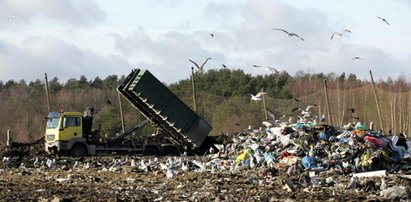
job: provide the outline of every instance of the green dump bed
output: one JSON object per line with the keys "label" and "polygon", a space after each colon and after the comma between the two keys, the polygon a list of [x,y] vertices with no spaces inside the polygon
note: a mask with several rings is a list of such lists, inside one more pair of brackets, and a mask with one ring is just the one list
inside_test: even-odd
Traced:
{"label": "green dump bed", "polygon": [[136,108],[146,117],[165,135],[174,142],[190,148],[199,148],[204,141],[212,128],[208,123],[193,111],[161,82],[147,70],[136,69],[131,72],[122,83],[118,86],[117,90]]}

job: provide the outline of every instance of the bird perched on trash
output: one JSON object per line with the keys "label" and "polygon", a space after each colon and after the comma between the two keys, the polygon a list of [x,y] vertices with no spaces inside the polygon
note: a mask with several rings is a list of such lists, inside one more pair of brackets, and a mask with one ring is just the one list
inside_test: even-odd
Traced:
{"label": "bird perched on trash", "polygon": [[267,93],[265,92],[259,92],[259,93],[255,95],[248,93],[250,94],[247,94],[251,96],[251,100],[257,101],[256,102],[261,100],[261,96]]}
{"label": "bird perched on trash", "polygon": [[353,176],[350,180],[350,182],[346,185],[345,189],[355,189],[358,185],[358,177]]}
{"label": "bird perched on trash", "polygon": [[189,170],[189,168],[187,164],[189,163],[186,162],[182,162],[181,166],[181,170],[184,172],[190,171]]}
{"label": "bird perched on trash", "polygon": [[73,169],[79,168],[81,164],[79,161],[75,161],[74,166],[73,164]]}
{"label": "bird perched on trash", "polygon": [[40,166],[40,162],[38,158],[39,157],[36,157],[34,162],[33,163],[34,168],[35,167],[39,167]]}
{"label": "bird perched on trash", "polygon": [[385,178],[381,178],[381,181],[380,190],[384,190],[384,189],[388,188],[388,184],[386,183]]}
{"label": "bird perched on trash", "polygon": [[379,16],[376,17],[381,20],[387,24],[389,26],[390,25],[387,20]]}
{"label": "bird perched on trash", "polygon": [[174,177],[174,171],[171,166],[169,166],[167,167],[166,176],[169,180],[170,179]]}
{"label": "bird perched on trash", "polygon": [[133,168],[137,166],[136,161],[135,163],[135,159],[132,159],[130,163],[130,166]]}
{"label": "bird perched on trash", "polygon": [[2,162],[7,166],[11,163],[10,157],[5,157],[4,155]]}
{"label": "bird perched on trash", "polygon": [[325,124],[327,120],[325,114],[322,114],[320,122],[324,124]]}
{"label": "bird perched on trash", "polygon": [[48,168],[53,168],[57,166],[56,160],[54,158],[52,159],[47,159],[46,164]]}
{"label": "bird perched on trash", "polygon": [[292,33],[287,31],[283,29],[274,28],[271,30],[274,30],[281,31],[285,33],[290,37],[296,37],[303,41],[305,41],[305,40],[295,33]]}

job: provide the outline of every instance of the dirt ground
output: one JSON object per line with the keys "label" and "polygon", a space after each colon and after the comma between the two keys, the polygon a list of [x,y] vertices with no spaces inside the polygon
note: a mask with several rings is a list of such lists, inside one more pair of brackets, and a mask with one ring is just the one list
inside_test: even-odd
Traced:
{"label": "dirt ground", "polygon": [[[387,196],[381,196],[381,188],[382,178],[377,177],[361,179],[356,187],[352,189],[345,188],[351,179],[350,175],[341,175],[331,170],[316,173],[314,178],[319,182],[313,183],[308,171],[294,176],[287,176],[283,171],[271,168],[228,170],[210,170],[199,172],[194,169],[184,172],[176,168],[172,177],[167,177],[167,171],[160,168],[163,162],[169,161],[171,157],[159,157],[157,161],[153,157],[131,156],[100,156],[77,159],[69,157],[56,157],[48,156],[42,152],[43,148],[41,141],[31,144],[14,145],[16,149],[10,150],[3,148],[1,155],[3,161],[0,167],[0,201],[7,201],[162,201],[399,201],[399,198],[387,198]],[[410,172],[391,172],[386,178],[388,186],[402,186],[409,189],[411,185]],[[151,160],[156,162],[146,171],[136,166],[131,166],[132,159],[137,162]],[[52,167],[48,167],[45,163],[36,165],[36,157],[40,163],[54,158],[56,163]],[[176,157],[186,162],[192,161],[191,157]],[[9,157],[9,163],[4,163],[4,157]],[[116,161],[122,164],[112,169]]]}

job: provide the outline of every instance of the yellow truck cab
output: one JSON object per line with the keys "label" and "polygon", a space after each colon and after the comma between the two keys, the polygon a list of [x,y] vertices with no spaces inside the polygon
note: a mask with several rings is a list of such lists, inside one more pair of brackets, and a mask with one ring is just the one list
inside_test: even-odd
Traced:
{"label": "yellow truck cab", "polygon": [[[92,136],[91,131],[92,130],[86,131],[85,128],[88,128],[84,125],[87,124],[84,120],[83,114],[79,112],[50,112],[47,118],[47,122],[45,138],[45,149],[50,153],[68,153],[74,156],[83,156],[93,151],[90,147],[90,141],[89,137]],[[89,128],[91,129],[91,125]]]}

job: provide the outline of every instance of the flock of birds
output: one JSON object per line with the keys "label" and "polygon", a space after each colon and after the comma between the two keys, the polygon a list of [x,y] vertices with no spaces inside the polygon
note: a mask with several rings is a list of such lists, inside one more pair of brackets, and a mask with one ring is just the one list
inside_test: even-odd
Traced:
{"label": "flock of birds", "polygon": [[[130,161],[128,157],[124,159],[118,159],[114,158],[111,163],[103,163],[95,161],[93,162],[85,162],[84,159],[79,159],[72,162],[66,159],[61,159],[57,161],[55,158],[49,158],[41,159],[36,156],[31,166],[25,165],[21,162],[19,168],[25,169],[26,168],[39,168],[50,169],[61,168],[67,170],[81,170],[96,169],[105,172],[119,172],[123,168],[128,166],[132,169],[135,169],[139,172],[149,172],[155,170],[159,170],[164,172],[167,178],[173,178],[178,172],[190,172],[188,171],[200,172],[213,171],[213,166],[209,170],[210,164],[207,158],[205,157],[196,156],[196,158],[185,158],[185,156],[179,157],[174,156],[161,160],[156,157],[147,160],[143,159],[138,160],[133,157]],[[9,157],[4,156],[2,162],[8,168],[14,161]]]}
{"label": "flock of birds", "polygon": [[[279,28],[274,28],[271,30],[278,31],[285,33],[288,37],[294,37],[300,39],[301,41],[305,41],[306,40],[299,35],[295,33],[287,31],[287,30]],[[340,37],[346,34],[348,34],[352,33],[352,31],[348,29],[344,29],[344,30],[337,32],[333,32],[330,38],[332,40],[336,38],[338,36]],[[212,59],[209,57],[200,65],[199,65],[195,62],[193,60],[189,59],[189,61],[195,65],[198,71],[204,71],[204,67],[208,60]],[[257,68],[260,67],[272,73],[278,73],[280,72],[276,69],[268,66],[258,65],[254,65],[252,66]],[[390,24],[386,19],[379,16],[376,17],[379,19],[387,25],[389,26]],[[357,56],[353,57],[352,56],[352,60],[361,60],[364,58]],[[215,37],[214,33],[210,33],[210,35],[213,39]],[[222,63],[223,68],[227,68],[227,65],[223,64]],[[194,67],[192,67],[192,70],[194,70]]]}

